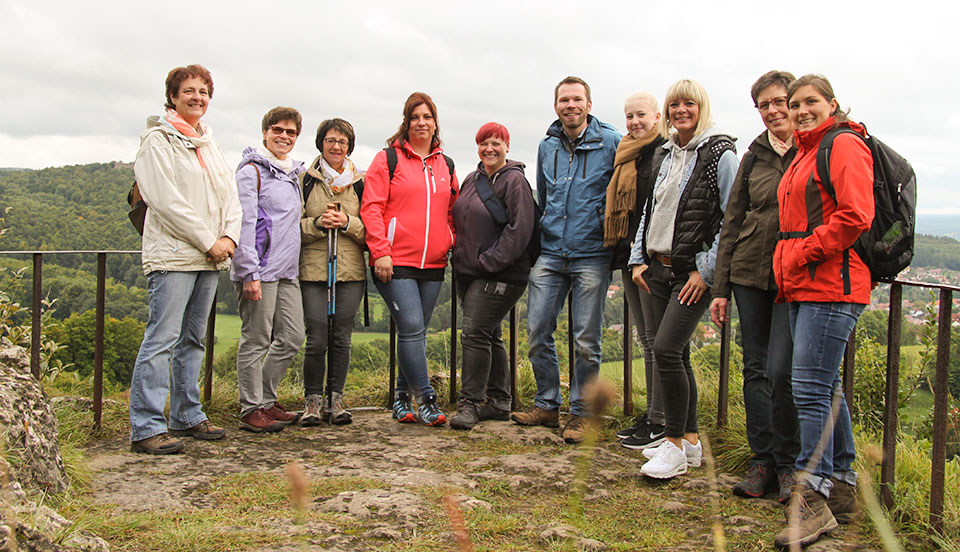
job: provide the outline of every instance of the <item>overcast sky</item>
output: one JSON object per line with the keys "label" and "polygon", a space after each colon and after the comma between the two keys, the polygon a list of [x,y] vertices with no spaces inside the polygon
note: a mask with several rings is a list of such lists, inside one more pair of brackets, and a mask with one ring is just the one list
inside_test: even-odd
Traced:
{"label": "overcast sky", "polygon": [[307,162],[315,158],[314,133],[320,120],[338,115],[354,123],[359,143],[352,157],[363,169],[401,122],[403,101],[415,89],[429,93],[437,104],[442,137],[462,176],[478,162],[473,136],[480,125],[492,119],[506,125],[512,134],[510,158],[525,162],[529,179],[534,180],[537,143],[554,118],[552,97],[554,84],[566,75],[580,75],[593,87],[593,115],[624,131],[623,99],[635,91],[648,90],[661,99],[669,86],[680,78],[696,78],[708,90],[716,123],[737,136],[740,155],[763,127],[749,96],[750,84],[768,69],[823,73],[831,80],[841,106],[912,162],[918,175],[921,213],[960,213],[960,112],[955,97],[960,89],[960,43],[956,9],[943,2],[665,2],[633,1],[333,2],[185,2],[0,0],[0,167],[38,168],[80,163],[133,160],[146,117],[161,112],[165,77],[172,67],[200,62],[212,72],[215,92],[206,116],[231,165],[238,163],[244,146],[259,144],[261,115],[276,105],[294,106],[304,114],[304,130],[293,157]]}

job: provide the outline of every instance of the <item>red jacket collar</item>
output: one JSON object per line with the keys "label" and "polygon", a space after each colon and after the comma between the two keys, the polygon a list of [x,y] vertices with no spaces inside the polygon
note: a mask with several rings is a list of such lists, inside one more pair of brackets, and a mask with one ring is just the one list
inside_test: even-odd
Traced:
{"label": "red jacket collar", "polygon": [[820,142],[828,132],[837,127],[847,127],[866,137],[866,129],[861,125],[851,121],[837,123],[834,117],[827,118],[829,119],[816,128],[806,131],[801,131],[795,130],[795,143],[799,150],[805,150],[817,148]]}

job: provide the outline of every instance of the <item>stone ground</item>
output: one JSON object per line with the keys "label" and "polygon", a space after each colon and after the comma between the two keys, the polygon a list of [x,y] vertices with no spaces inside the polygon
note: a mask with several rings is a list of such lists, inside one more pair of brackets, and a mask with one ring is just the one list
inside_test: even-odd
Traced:
{"label": "stone ground", "polygon": [[[128,452],[128,445],[121,437],[97,441],[86,450],[93,475],[90,500],[101,514],[116,517],[147,513],[165,516],[177,513],[215,513],[217,509],[245,504],[262,514],[217,531],[259,531],[265,535],[255,544],[232,544],[228,541],[163,546],[187,550],[459,550],[450,515],[443,507],[444,497],[451,495],[466,519],[466,528],[477,550],[712,550],[715,532],[713,521],[718,519],[727,550],[772,550],[772,536],[780,528],[782,509],[774,500],[741,500],[728,492],[735,478],[720,473],[718,487],[711,483],[706,469],[697,469],[668,483],[652,482],[639,474],[643,458],[606,437],[594,448],[565,446],[555,430],[519,427],[509,422],[484,422],[469,432],[396,423],[384,410],[356,411],[351,426],[304,428],[293,426],[276,435],[257,435],[229,428],[226,440],[214,442],[188,440],[183,455],[152,457]],[[298,516],[287,506],[285,468],[291,462],[299,463],[311,484],[305,513]],[[809,549],[814,552],[872,550],[857,543],[859,528],[845,528]],[[585,466],[584,499],[578,506],[568,502],[578,464]],[[103,534],[116,551],[148,549],[141,541]],[[243,483],[283,497],[280,504],[235,489]],[[256,518],[257,528],[244,527]]]}

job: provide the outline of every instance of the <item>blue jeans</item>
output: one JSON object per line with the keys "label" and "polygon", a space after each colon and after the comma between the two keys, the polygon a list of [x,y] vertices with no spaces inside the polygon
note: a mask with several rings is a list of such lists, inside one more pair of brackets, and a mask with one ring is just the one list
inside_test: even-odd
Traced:
{"label": "blue jeans", "polygon": [[396,388],[397,392],[405,392],[411,389],[416,392],[421,400],[426,396],[436,394],[430,383],[426,355],[426,340],[427,328],[442,285],[442,281],[407,279],[393,279],[389,282],[385,283],[374,277],[374,283],[387,305],[397,328],[398,338],[397,347],[399,367]]}
{"label": "blue jeans", "polygon": [[559,364],[553,334],[557,325],[557,318],[568,294],[572,289],[572,329],[575,345],[574,380],[570,382],[570,413],[579,416],[589,415],[589,407],[582,395],[584,385],[597,377],[601,361],[601,332],[605,295],[610,282],[610,260],[607,256],[576,259],[565,259],[545,254],[540,256],[531,271],[529,281],[528,312],[529,356],[537,385],[535,405],[548,410],[557,410],[561,404]]}
{"label": "blue jeans", "polygon": [[750,464],[762,464],[782,474],[794,472],[799,447],[799,432],[791,385],[791,372],[793,344],[790,331],[788,303],[776,303],[777,288],[766,290],[732,283],[740,319],[743,356],[743,389],[746,414],[746,432],[749,445],[754,454]]}
{"label": "blue jeans", "polygon": [[[850,303],[828,303],[800,302],[790,304],[790,322],[794,343],[792,379],[793,394],[800,427],[800,452],[797,458],[796,470],[806,472],[805,482],[809,487],[828,497],[832,487],[831,476],[852,485],[856,483],[857,473],[852,471],[855,452],[851,421],[842,390],[840,368],[848,339],[865,305]],[[823,433],[831,429],[833,437],[827,438],[820,461],[809,467]],[[831,404],[839,401],[839,409],[835,424],[831,418]]]}
{"label": "blue jeans", "polygon": [[167,432],[168,425],[163,412],[168,395],[170,400],[170,413],[169,428],[178,430],[192,427],[206,420],[200,400],[199,377],[204,351],[203,337],[217,288],[218,271],[163,272],[155,271],[147,275],[149,313],[144,335],[135,364],[131,382],[129,411],[131,427],[131,441],[138,441]]}

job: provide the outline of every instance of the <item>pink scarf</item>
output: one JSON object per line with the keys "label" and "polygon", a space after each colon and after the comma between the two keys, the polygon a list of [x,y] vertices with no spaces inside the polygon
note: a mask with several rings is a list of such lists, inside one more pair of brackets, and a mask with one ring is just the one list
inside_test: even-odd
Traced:
{"label": "pink scarf", "polygon": [[[202,138],[195,128],[190,125],[180,116],[178,112],[173,109],[167,109],[165,117],[165,121],[175,128],[178,131],[185,136],[192,138]],[[200,148],[195,148],[198,160],[202,168],[206,169],[206,165],[200,151]]]}

